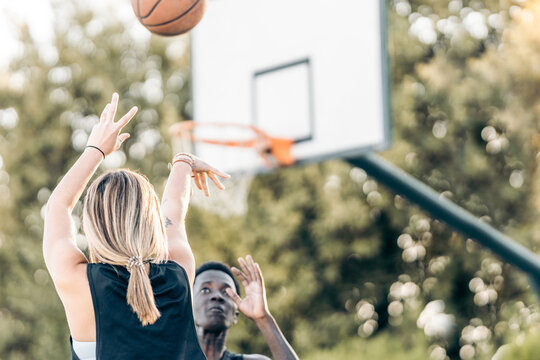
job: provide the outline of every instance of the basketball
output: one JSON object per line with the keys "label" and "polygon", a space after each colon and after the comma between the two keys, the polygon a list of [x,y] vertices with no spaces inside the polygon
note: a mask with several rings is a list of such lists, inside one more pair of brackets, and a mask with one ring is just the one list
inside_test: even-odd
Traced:
{"label": "basketball", "polygon": [[140,23],[150,31],[158,35],[169,36],[179,35],[187,32],[199,23],[204,13],[206,6],[206,0],[131,0],[132,7]]}

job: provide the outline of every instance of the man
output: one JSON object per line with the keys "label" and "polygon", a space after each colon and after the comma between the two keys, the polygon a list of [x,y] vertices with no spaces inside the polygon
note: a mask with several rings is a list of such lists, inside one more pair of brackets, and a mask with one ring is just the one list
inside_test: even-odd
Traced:
{"label": "man", "polygon": [[[298,357],[280,330],[275,320],[269,311],[267,306],[263,276],[258,264],[248,255],[245,260],[239,257],[240,269],[230,267],[218,262],[206,262],[197,269],[193,288],[194,316],[199,342],[208,360],[271,360],[267,357],[259,354],[242,355],[232,353],[226,349],[226,338],[230,327],[237,323],[239,311],[255,322],[266,341],[275,360],[298,360]],[[245,288],[245,295],[243,299],[239,296],[240,290],[235,275],[239,278]]]}

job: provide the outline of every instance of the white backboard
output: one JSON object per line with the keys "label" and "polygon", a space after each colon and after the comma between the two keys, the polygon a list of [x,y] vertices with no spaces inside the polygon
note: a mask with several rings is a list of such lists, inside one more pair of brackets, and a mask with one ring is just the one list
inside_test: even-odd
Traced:
{"label": "white backboard", "polygon": [[[206,12],[201,22],[192,32],[192,77],[193,117],[196,122],[230,122],[255,125],[272,136],[295,139],[292,153],[299,163],[325,160],[334,157],[349,156],[370,150],[382,149],[389,144],[388,95],[386,60],[385,2],[381,0],[209,0]],[[226,171],[233,172],[265,167],[263,161],[250,150],[239,150],[233,155],[214,145],[197,144],[196,151],[198,155]]]}

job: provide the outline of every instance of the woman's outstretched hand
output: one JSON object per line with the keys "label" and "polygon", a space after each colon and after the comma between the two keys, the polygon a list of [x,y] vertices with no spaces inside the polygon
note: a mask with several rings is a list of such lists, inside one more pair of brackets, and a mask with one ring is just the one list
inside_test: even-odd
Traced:
{"label": "woman's outstretched hand", "polygon": [[198,189],[202,190],[206,196],[210,196],[208,185],[208,178],[210,178],[219,189],[224,191],[225,187],[218,178],[218,176],[224,178],[230,178],[230,175],[221,171],[205,162],[199,158],[193,155],[190,155],[193,160],[193,165],[192,169],[193,173],[193,178],[194,182]]}
{"label": "woman's outstretched hand", "polygon": [[94,126],[88,139],[87,146],[97,147],[106,156],[120,148],[121,144],[131,136],[127,133],[119,134],[123,127],[126,126],[136,113],[138,107],[134,107],[119,120],[115,123],[114,118],[117,110],[118,102],[118,93],[113,93],[111,102],[106,105],[101,115],[99,123]]}

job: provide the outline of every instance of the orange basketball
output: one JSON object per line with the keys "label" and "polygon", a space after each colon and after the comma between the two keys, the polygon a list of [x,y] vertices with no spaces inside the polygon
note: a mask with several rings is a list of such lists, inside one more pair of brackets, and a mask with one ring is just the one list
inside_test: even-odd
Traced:
{"label": "orange basketball", "polygon": [[206,6],[206,0],[131,0],[132,7],[138,19],[147,29],[156,34],[167,36],[178,35],[187,32],[199,23],[204,13]]}

